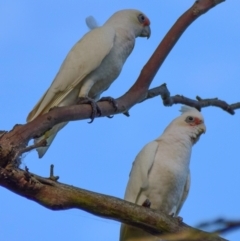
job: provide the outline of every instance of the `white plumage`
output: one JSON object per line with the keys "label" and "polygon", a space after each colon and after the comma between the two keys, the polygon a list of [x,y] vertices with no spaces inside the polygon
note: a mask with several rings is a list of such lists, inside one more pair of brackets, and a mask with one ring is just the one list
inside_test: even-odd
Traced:
{"label": "white plumage", "polygon": [[[170,215],[177,216],[188,194],[190,183],[190,174],[189,167],[191,152],[193,144],[197,141],[202,133],[206,131],[203,115],[194,108],[183,106],[181,110],[182,114],[171,122],[160,137],[144,146],[137,156],[133,164],[125,194],[125,200],[141,205],[148,199],[151,203],[151,208],[153,209],[160,210]],[[120,241],[149,241],[160,240],[160,239],[141,230],[124,224],[121,224]]]}
{"label": "white plumage", "polygon": [[[79,97],[94,100],[98,100],[103,91],[107,89],[118,76],[127,58],[132,51],[134,46],[136,37],[150,37],[150,21],[144,14],[137,10],[123,10],[117,12],[110,17],[103,26],[95,28],[83,36],[73,47],[68,54],[54,80],[49,88],[30,113],[27,118],[28,122],[43,114],[47,113],[52,108],[58,106],[66,106],[76,104]],[[43,139],[47,139],[47,146],[38,148],[37,149],[40,158],[43,156],[59,130],[64,127],[67,123],[60,123],[44,134],[42,137],[35,139],[35,144]]]}

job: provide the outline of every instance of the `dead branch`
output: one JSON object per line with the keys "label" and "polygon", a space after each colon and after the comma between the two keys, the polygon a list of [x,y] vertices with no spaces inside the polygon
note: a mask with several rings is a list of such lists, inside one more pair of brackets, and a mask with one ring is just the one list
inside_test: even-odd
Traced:
{"label": "dead branch", "polygon": [[208,228],[208,229],[212,226],[219,226],[219,228],[215,228],[214,232],[217,233],[225,233],[230,231],[234,229],[239,229],[240,227],[240,221],[238,220],[232,221],[234,220],[227,220],[223,218],[220,218],[213,221],[205,222],[204,222],[198,225],[198,228]]}
{"label": "dead branch", "polygon": [[232,115],[236,114],[235,113],[234,110],[240,108],[240,102],[229,104],[224,101],[217,98],[205,99],[203,99],[198,96],[196,96],[197,101],[186,97],[182,95],[179,95],[171,96],[166,84],[162,84],[161,86],[149,90],[147,96],[140,102],[142,102],[146,100],[157,96],[160,95],[162,99],[165,106],[171,106],[174,104],[182,104],[194,107],[200,111],[201,111],[201,108],[212,106],[218,107]]}

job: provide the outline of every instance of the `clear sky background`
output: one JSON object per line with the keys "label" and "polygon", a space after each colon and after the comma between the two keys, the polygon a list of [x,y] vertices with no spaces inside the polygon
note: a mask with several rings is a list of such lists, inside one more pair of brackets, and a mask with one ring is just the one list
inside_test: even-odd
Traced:
{"label": "clear sky background", "polygon": [[[143,11],[151,20],[152,35],[150,39],[137,39],[135,49],[127,61],[120,76],[104,95],[117,98],[126,92],[138,76],[141,69],[168,30],[180,15],[193,4],[194,0],[152,0],[146,1],[106,0],[32,1],[0,0],[0,108],[1,112],[0,123],[0,130],[10,130],[16,123],[24,124],[28,113],[50,85],[61,64],[71,47],[88,31],[85,22],[86,16],[93,15],[101,26],[116,10],[134,8]],[[143,146],[159,136],[172,119],[179,115],[180,105],[164,108],[160,98],[156,97],[133,107],[130,111],[131,117],[127,118],[123,115],[116,115],[113,119],[103,118],[96,119],[93,124],[88,124],[87,120],[71,122],[59,133],[43,159],[39,160],[35,150],[24,157],[22,167],[27,166],[31,172],[44,176],[49,176],[50,163],[55,165],[55,174],[60,176],[60,182],[97,192],[122,198],[124,193],[133,160]],[[231,103],[240,101],[239,87],[240,71],[240,0],[228,0],[199,18],[187,29],[166,60],[150,87],[155,87],[166,82],[172,95],[181,94],[194,99],[197,94],[203,98],[218,97]],[[240,126],[239,110],[232,116],[215,107],[209,107],[202,110],[208,131],[193,148],[191,162],[192,182],[189,196],[180,214],[188,225],[195,226],[201,222],[212,220],[221,217],[228,219],[240,219],[239,205],[240,201],[239,187],[240,183]],[[118,240],[120,223],[96,217],[80,210],[52,211],[0,187],[0,231],[2,240],[11,241],[94,240],[112,241]],[[240,230],[226,234],[224,237],[233,241],[240,241]]]}

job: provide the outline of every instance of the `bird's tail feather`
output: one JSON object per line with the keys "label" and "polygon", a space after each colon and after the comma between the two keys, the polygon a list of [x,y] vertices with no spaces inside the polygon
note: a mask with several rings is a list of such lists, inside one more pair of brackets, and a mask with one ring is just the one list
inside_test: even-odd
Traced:
{"label": "bird's tail feather", "polygon": [[36,148],[36,149],[38,153],[39,158],[42,158],[47,151],[53,141],[59,130],[60,130],[69,122],[65,122],[58,124],[53,127],[53,128],[48,131],[43,135],[40,137],[35,139],[34,142],[35,144],[38,143],[43,140],[46,140],[46,146]]}

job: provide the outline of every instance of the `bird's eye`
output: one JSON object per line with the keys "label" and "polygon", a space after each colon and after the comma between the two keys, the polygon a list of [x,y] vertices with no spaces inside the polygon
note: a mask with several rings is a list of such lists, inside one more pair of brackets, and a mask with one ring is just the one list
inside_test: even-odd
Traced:
{"label": "bird's eye", "polygon": [[139,14],[138,17],[139,22],[142,23],[145,21],[145,16],[143,14]]}
{"label": "bird's eye", "polygon": [[190,123],[194,121],[194,117],[190,116],[188,116],[185,121],[188,123]]}

